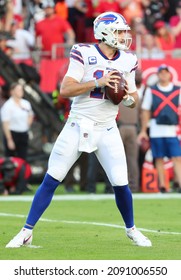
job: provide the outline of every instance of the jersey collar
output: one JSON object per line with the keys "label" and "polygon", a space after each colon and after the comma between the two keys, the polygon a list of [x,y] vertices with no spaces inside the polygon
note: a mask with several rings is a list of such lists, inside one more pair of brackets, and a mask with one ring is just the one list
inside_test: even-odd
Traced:
{"label": "jersey collar", "polygon": [[107,60],[109,60],[113,61],[119,58],[120,56],[120,52],[121,51],[117,50],[115,56],[111,59],[108,58],[101,50],[98,45],[99,44],[96,44],[94,45],[97,50],[100,54],[101,56]]}

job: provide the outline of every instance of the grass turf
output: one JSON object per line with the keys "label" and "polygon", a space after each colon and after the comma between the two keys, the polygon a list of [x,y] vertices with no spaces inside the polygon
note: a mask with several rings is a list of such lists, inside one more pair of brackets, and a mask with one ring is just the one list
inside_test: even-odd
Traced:
{"label": "grass turf", "polygon": [[143,228],[143,233],[149,237],[153,243],[153,247],[147,248],[134,246],[131,241],[125,236],[124,225],[113,199],[97,200],[99,201],[91,200],[60,201],[53,200],[51,204],[42,217],[44,220],[38,222],[34,230],[34,237],[33,244],[39,248],[24,247],[17,249],[4,248],[7,243],[21,228],[25,221],[31,202],[17,201],[0,201],[0,213],[23,215],[25,216],[4,216],[0,215],[1,226],[0,231],[1,240],[0,245],[0,259],[3,260],[89,260],[181,260],[181,244],[180,240],[181,234],[181,217],[180,198],[160,199],[134,199],[135,221],[138,228]]}

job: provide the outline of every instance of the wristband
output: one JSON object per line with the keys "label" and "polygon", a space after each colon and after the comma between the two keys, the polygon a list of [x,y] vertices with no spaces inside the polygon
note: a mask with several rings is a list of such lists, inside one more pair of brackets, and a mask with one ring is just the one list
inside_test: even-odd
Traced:
{"label": "wristband", "polygon": [[135,102],[135,98],[134,100],[133,96],[128,95],[127,99],[125,99],[127,100],[123,99],[123,105],[128,107],[134,104]]}
{"label": "wristband", "polygon": [[94,80],[95,84],[95,87],[98,88],[99,88],[99,85],[97,79]]}

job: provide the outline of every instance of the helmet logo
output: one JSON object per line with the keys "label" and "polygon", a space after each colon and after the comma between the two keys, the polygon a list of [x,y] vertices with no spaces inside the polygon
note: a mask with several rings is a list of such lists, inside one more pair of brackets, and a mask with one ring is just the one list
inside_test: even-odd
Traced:
{"label": "helmet logo", "polygon": [[109,15],[105,15],[102,17],[98,18],[97,22],[96,23],[96,28],[102,21],[104,24],[108,24],[107,25],[116,21],[117,19],[117,17],[116,16],[112,14],[107,14]]}

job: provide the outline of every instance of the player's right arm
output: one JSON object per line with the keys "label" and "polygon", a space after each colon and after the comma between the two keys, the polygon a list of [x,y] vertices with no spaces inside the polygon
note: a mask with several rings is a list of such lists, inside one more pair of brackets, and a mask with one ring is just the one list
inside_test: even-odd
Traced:
{"label": "player's right arm", "polygon": [[78,45],[74,45],[70,53],[70,63],[66,74],[61,84],[60,93],[60,95],[64,98],[68,98],[78,96],[90,91],[91,91],[97,87],[98,88],[108,86],[109,86],[113,88],[115,87],[111,86],[110,82],[114,82],[119,83],[119,77],[115,75],[114,74],[118,71],[112,71],[108,73],[107,73],[100,78],[96,80],[94,76],[90,81],[82,82],[83,78],[85,74],[84,59],[80,49]]}
{"label": "player's right arm", "polygon": [[85,93],[89,91],[91,91],[97,87],[105,87],[106,85],[111,87],[114,88],[110,83],[110,82],[114,82],[118,83],[118,81],[119,77],[115,75],[111,75],[117,72],[116,71],[112,71],[110,72],[99,79],[96,80],[96,84],[95,81],[95,79],[83,83],[76,80],[76,79],[66,75],[63,80],[61,86],[60,91],[60,95],[64,98],[68,98],[77,96]]}
{"label": "player's right arm", "polygon": [[65,98],[74,97],[85,93],[85,92],[93,90],[96,87],[94,79],[88,82],[84,83],[81,83],[75,79],[71,77],[67,76],[65,76],[61,84],[60,93],[61,97]]}

